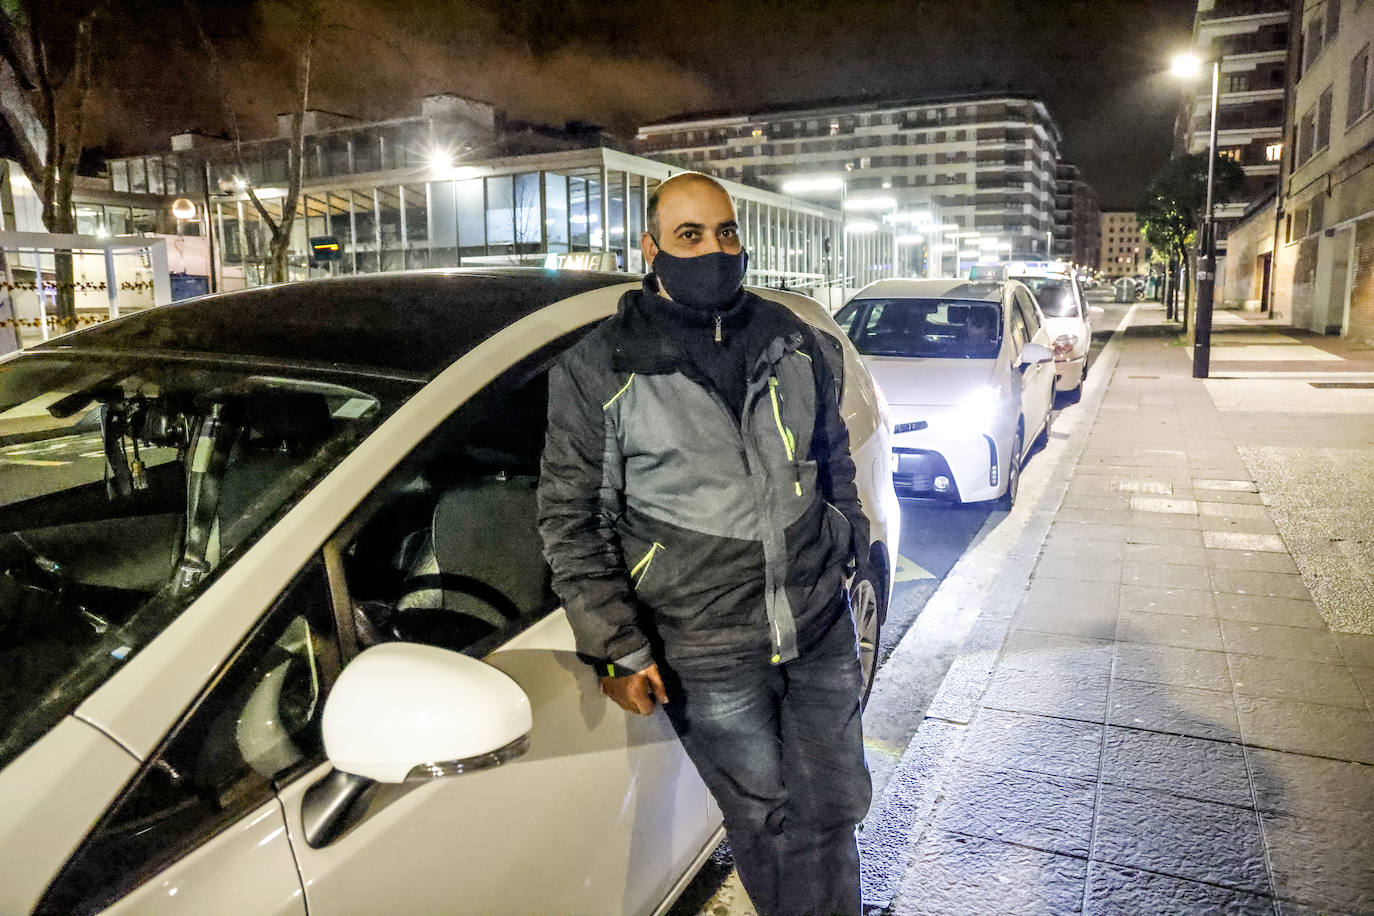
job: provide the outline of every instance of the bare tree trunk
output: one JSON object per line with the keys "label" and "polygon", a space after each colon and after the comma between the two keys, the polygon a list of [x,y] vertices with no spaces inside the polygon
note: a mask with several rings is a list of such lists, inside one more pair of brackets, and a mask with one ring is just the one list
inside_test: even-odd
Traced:
{"label": "bare tree trunk", "polygon": [[[291,170],[280,222],[274,225],[269,221],[273,233],[270,245],[270,266],[272,283],[281,283],[289,280],[289,258],[292,234],[304,178],[304,118],[309,106],[315,32],[312,27],[307,35],[300,62],[299,109],[293,114],[291,141]],[[315,21],[312,9],[306,20]]]}
{"label": "bare tree trunk", "polygon": [[[309,107],[313,57],[320,11],[317,2],[306,2],[301,9],[302,21],[309,24],[299,62],[299,104],[292,117],[289,178],[279,220],[275,219],[264,205],[251,183],[244,184],[245,192],[258,215],[269,230],[267,269],[269,283],[281,283],[289,280],[289,261],[292,233],[304,178],[304,117]],[[242,137],[237,118],[229,102],[227,87],[218,53],[197,18],[196,27],[212,68],[221,87],[221,105],[230,124],[237,166],[241,176],[246,176]]]}
{"label": "bare tree trunk", "polygon": [[1163,290],[1163,297],[1166,313],[1166,320],[1175,320],[1174,278],[1173,280],[1174,263],[1170,258],[1166,263]]}

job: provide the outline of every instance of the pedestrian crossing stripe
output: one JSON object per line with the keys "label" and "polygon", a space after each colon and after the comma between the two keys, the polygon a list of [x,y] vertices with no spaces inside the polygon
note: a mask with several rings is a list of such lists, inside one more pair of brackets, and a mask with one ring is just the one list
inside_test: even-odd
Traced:
{"label": "pedestrian crossing stripe", "polygon": [[896,570],[893,582],[898,582],[929,579],[937,579],[938,577],[908,558],[898,555],[896,565]]}

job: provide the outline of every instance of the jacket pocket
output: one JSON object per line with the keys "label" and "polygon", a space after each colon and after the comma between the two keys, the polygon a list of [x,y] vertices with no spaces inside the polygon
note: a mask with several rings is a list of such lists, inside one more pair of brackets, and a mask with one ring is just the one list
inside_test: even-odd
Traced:
{"label": "jacket pocket", "polygon": [[795,434],[783,421],[783,399],[780,391],[778,378],[775,374],[769,378],[769,391],[771,411],[777,433],[780,439],[785,457],[792,470],[792,478],[791,483],[796,496],[803,496],[803,491],[800,466],[797,457],[797,446]]}

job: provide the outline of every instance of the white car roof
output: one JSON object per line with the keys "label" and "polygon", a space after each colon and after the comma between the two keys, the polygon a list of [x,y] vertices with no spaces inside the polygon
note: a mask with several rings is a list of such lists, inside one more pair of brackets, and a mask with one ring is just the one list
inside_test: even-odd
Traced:
{"label": "white car roof", "polygon": [[860,289],[851,300],[886,298],[962,298],[1001,301],[1004,283],[985,281],[970,281],[964,278],[926,279],[893,278],[877,280]]}
{"label": "white car roof", "polygon": [[1070,265],[1062,261],[1013,261],[1007,263],[1007,273],[1009,277],[1030,276],[1071,276],[1073,271]]}

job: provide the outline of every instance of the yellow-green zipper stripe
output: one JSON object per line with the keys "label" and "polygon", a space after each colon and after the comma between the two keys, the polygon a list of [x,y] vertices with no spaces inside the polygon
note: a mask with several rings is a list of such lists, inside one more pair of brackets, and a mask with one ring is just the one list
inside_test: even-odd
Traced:
{"label": "yellow-green zipper stripe", "polygon": [[646,553],[635,565],[630,571],[630,575],[638,584],[647,573],[649,567],[656,553],[660,550],[667,549],[660,543],[655,541]]}
{"label": "yellow-green zipper stripe", "polygon": [[[795,462],[795,439],[790,430],[785,427],[782,421],[780,411],[780,405],[777,393],[778,379],[774,376],[769,378],[769,390],[775,422],[779,431],[789,462]],[[800,480],[794,482],[795,490],[797,495],[802,495],[802,490]]]}
{"label": "yellow-green zipper stripe", "polygon": [[619,391],[609,400],[603,406],[603,410],[609,409],[620,396],[624,394],[634,379],[635,373],[631,372],[625,383]]}

